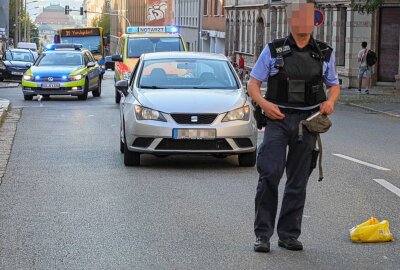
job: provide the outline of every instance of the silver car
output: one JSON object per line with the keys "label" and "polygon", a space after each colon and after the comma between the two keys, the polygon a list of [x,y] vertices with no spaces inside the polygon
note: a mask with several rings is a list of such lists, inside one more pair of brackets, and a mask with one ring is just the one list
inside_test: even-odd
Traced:
{"label": "silver car", "polygon": [[124,163],[128,166],[140,166],[140,154],[153,154],[159,156],[175,154],[205,154],[220,157],[231,155],[238,155],[239,166],[254,166],[256,159],[257,137],[257,130],[251,103],[244,90],[229,60],[224,55],[188,52],[163,52],[143,54],[135,68],[129,81],[124,80],[116,82],[116,87],[122,94],[120,105],[120,149],[124,156]]}

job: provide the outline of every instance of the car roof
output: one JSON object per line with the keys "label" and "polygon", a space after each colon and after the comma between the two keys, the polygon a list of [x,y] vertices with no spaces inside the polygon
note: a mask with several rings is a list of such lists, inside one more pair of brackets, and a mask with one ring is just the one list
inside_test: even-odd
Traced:
{"label": "car roof", "polygon": [[63,53],[67,52],[70,53],[81,54],[86,51],[88,50],[80,50],[64,49],[58,49],[56,50],[49,50],[42,52],[45,53]]}
{"label": "car roof", "polygon": [[143,60],[147,60],[166,59],[200,59],[215,60],[219,60],[228,61],[228,59],[225,55],[221,54],[210,53],[200,52],[156,52],[154,53],[150,53],[142,54]]}
{"label": "car roof", "polygon": [[8,49],[8,51],[17,52],[32,52],[35,53],[29,49],[15,48],[11,48],[13,49]]}
{"label": "car roof", "polygon": [[141,38],[150,37],[148,38],[157,37],[180,37],[182,36],[178,33],[173,33],[175,34],[170,33],[158,32],[154,32],[150,33],[135,33],[125,34],[121,37],[136,38]]}

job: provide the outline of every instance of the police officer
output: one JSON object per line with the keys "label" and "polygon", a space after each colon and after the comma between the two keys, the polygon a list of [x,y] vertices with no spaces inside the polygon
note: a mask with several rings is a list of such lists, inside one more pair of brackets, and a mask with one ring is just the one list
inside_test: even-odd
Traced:
{"label": "police officer", "polygon": [[[287,7],[286,11],[291,31],[290,35],[284,38],[275,40],[266,46],[259,57],[250,75],[248,86],[248,91],[253,100],[263,109],[267,124],[265,129],[263,141],[259,148],[257,159],[257,169],[259,173],[259,178],[255,200],[255,216],[254,231],[257,238],[253,248],[257,252],[269,252],[270,248],[269,240],[273,233],[277,211],[278,193],[278,186],[286,168],[287,180],[277,227],[277,231],[279,238],[278,245],[289,250],[303,250],[303,245],[298,239],[301,232],[301,225],[306,195],[306,188],[310,172],[312,154],[316,141],[316,136],[304,130],[302,143],[298,143],[298,127],[300,122],[319,110],[323,114],[332,114],[340,93],[340,88],[335,66],[333,50],[325,43],[315,40],[311,35],[314,28],[314,1],[300,0],[293,0]],[[261,94],[260,89],[261,82],[268,79],[268,87],[265,99]],[[323,83],[328,90],[328,98],[325,93]]]}

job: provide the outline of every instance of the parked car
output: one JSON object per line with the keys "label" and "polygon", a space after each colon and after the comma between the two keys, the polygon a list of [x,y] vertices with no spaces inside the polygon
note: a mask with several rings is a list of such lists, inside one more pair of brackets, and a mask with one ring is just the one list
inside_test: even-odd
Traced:
{"label": "parked car", "polygon": [[22,49],[28,49],[34,52],[37,52],[37,45],[36,43],[26,42],[20,42],[17,44],[17,48]]}
{"label": "parked car", "polygon": [[99,66],[91,53],[80,45],[74,44],[55,44],[48,47],[46,51],[41,54],[33,66],[25,72],[22,81],[22,89],[25,100],[32,100],[33,96],[38,95],[66,95],[77,96],[79,100],[86,100],[88,96],[88,92],[92,91],[93,96],[97,97],[101,95],[101,74]]}
{"label": "parked car", "polygon": [[179,154],[205,154],[220,157],[231,155],[238,155],[239,166],[254,166],[256,161],[257,137],[257,130],[250,98],[246,94],[233,67],[224,55],[189,52],[162,52],[143,54],[140,59],[129,80],[121,80],[116,83],[116,87],[122,94],[120,105],[120,151],[124,153],[124,163],[128,166],[140,166],[140,154],[166,155]]}
{"label": "parked car", "polygon": [[23,75],[25,71],[27,71],[30,67],[35,62],[36,58],[35,54],[31,51],[26,49],[10,49],[5,51],[0,62],[0,81],[7,80],[16,80],[21,81]]}
{"label": "parked car", "polygon": [[114,71],[115,69],[115,63],[112,59],[112,56],[106,56],[105,59],[105,68],[106,70],[110,69]]}

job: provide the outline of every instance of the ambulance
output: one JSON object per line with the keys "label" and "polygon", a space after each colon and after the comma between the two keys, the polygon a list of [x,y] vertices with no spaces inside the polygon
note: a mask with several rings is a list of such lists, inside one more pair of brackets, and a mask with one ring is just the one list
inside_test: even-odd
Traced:
{"label": "ambulance", "polygon": [[[131,26],[127,28],[126,34],[123,34],[119,39],[116,51],[116,54],[112,55],[112,59],[115,63],[115,70],[114,81],[116,82],[120,80],[129,80],[132,72],[138,61],[140,56],[144,53],[172,51],[187,51],[185,43],[182,37],[178,32],[178,28],[174,26]],[[121,97],[121,93],[115,89],[115,102],[119,104]]]}

